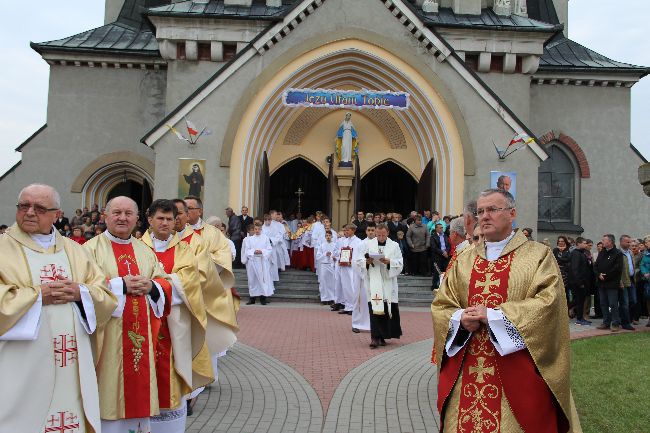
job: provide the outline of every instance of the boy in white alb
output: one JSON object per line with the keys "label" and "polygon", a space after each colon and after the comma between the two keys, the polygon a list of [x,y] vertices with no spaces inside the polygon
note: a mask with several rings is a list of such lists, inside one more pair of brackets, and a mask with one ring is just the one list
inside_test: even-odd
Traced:
{"label": "boy in white alb", "polygon": [[335,269],[335,265],[338,254],[337,244],[333,240],[333,233],[330,229],[325,232],[325,240],[318,245],[316,252],[316,260],[320,269],[319,286],[320,296],[322,305],[334,304],[335,294],[336,276]]}
{"label": "boy in white alb", "polygon": [[279,281],[279,271],[282,253],[280,248],[283,243],[282,238],[278,232],[274,228],[272,218],[270,214],[266,214],[263,216],[264,222],[261,228],[261,232],[269,241],[272,248],[272,252],[270,256],[270,270],[272,281]]}
{"label": "boy in white alb", "polygon": [[[368,306],[368,298],[367,293],[369,282],[366,272],[363,272],[361,268],[355,267],[355,270],[358,274],[358,278],[359,284],[353,288],[355,289],[354,296],[355,302],[352,314],[352,331],[358,334],[361,330],[370,331],[370,316]],[[359,258],[359,254],[367,250],[368,243],[375,238],[376,223],[372,222],[368,222],[366,230],[366,238],[361,243],[363,248],[358,248],[355,252],[354,257],[355,263]]]}
{"label": "boy in white alb", "polygon": [[246,266],[250,299],[247,303],[247,305],[255,304],[256,297],[260,297],[260,301],[262,305],[267,305],[266,297],[272,296],[274,292],[273,282],[270,271],[272,267],[271,258],[273,251],[268,237],[261,233],[262,229],[262,224],[256,221],[253,226],[249,226],[249,235],[243,240],[242,247],[242,263]]}

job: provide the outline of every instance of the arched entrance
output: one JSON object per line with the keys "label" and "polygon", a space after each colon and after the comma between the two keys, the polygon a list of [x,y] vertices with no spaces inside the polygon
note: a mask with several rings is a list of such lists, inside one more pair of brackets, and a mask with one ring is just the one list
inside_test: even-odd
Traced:
{"label": "arched entrance", "polygon": [[360,195],[359,203],[362,210],[366,212],[399,212],[404,216],[416,208],[417,193],[418,185],[410,173],[397,164],[391,161],[387,161],[372,169],[362,177],[359,191]]}
{"label": "arched entrance", "polygon": [[301,197],[301,211],[303,216],[307,216],[319,210],[324,211],[327,206],[327,177],[317,168],[313,164],[302,158],[296,158],[283,165],[270,176],[270,209],[276,209],[288,214],[298,212],[298,197],[296,193],[299,188],[305,193]]}
{"label": "arched entrance", "polygon": [[138,205],[141,212],[139,213],[143,214],[152,202],[152,194],[151,187],[145,178],[141,183],[135,180],[129,180],[123,181],[115,185],[108,193],[106,197],[106,201],[119,196],[125,196],[134,200]]}

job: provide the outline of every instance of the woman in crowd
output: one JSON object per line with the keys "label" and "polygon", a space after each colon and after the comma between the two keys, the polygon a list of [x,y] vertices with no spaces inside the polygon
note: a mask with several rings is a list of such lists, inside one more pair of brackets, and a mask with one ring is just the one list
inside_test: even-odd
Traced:
{"label": "woman in crowd", "polygon": [[570,293],[568,279],[568,275],[570,263],[570,257],[569,242],[566,236],[559,236],[557,240],[556,248],[553,249],[553,253],[558,263],[564,284],[567,300],[569,312],[569,316],[572,318],[575,313],[571,312],[573,303],[569,302],[570,297]]}

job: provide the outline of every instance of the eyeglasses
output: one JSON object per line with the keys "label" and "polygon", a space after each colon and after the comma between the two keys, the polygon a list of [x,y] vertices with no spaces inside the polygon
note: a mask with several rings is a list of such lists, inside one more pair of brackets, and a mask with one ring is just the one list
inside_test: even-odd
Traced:
{"label": "eyeglasses", "polygon": [[29,211],[30,208],[33,208],[34,212],[39,215],[43,215],[48,212],[60,210],[57,208],[47,208],[43,206],[37,204],[25,203],[17,203],[16,206],[19,212],[25,213]]}
{"label": "eyeglasses", "polygon": [[199,210],[202,208],[194,207],[188,207],[188,210]]}
{"label": "eyeglasses", "polygon": [[484,209],[482,208],[477,209],[477,211],[473,214],[477,217],[481,217],[485,213],[489,215],[502,211],[514,209],[513,207],[507,207],[499,208],[493,207],[489,207]]}

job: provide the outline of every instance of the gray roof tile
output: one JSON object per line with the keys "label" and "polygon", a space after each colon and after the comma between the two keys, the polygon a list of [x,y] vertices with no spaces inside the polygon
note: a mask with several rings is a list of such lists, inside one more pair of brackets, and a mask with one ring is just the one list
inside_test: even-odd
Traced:
{"label": "gray roof tile", "polygon": [[461,28],[466,27],[496,30],[529,31],[552,32],[558,31],[561,27],[556,24],[551,24],[526,17],[516,15],[504,16],[497,15],[492,9],[482,9],[481,15],[463,15],[455,14],[451,8],[441,8],[438,13],[425,13],[420,10],[415,9],[422,18],[425,25],[435,27]]}
{"label": "gray roof tile", "polygon": [[590,71],[594,72],[619,71],[640,72],[644,75],[650,72],[649,68],[616,61],[587,48],[578,43],[567,38],[562,35],[557,35],[546,45],[544,53],[540,61],[540,70],[544,70],[551,71],[555,70],[572,71]]}

